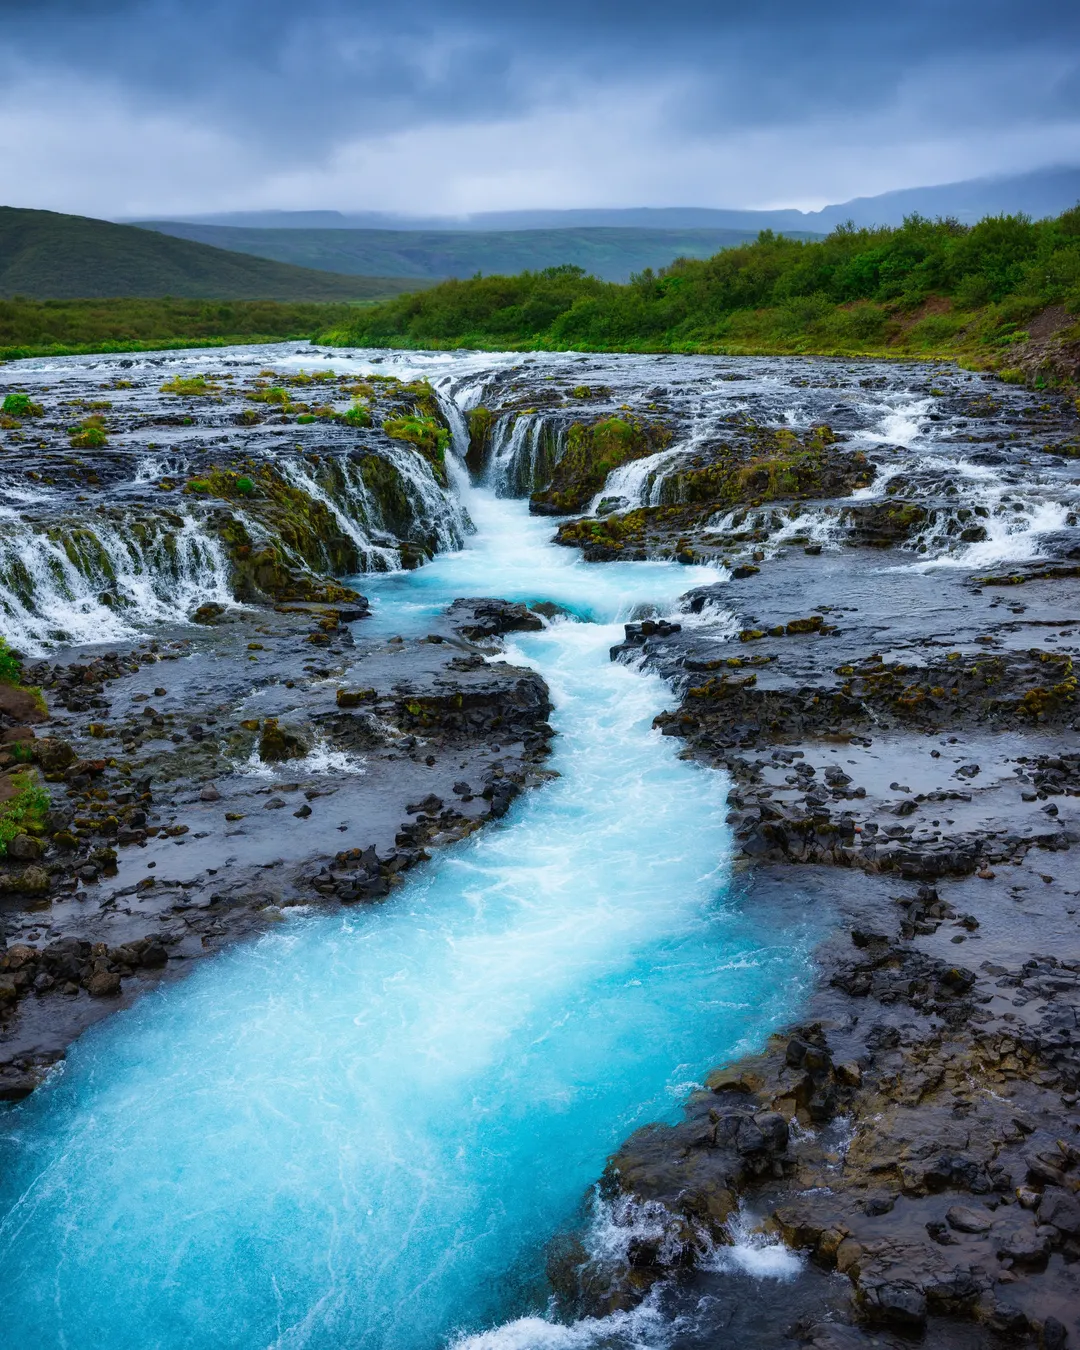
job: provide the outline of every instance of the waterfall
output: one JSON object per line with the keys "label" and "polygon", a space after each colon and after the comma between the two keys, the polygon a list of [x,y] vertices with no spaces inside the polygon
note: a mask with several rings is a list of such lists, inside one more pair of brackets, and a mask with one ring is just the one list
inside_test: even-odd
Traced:
{"label": "waterfall", "polygon": [[[343,532],[355,545],[363,571],[395,571],[400,565],[400,556],[393,540],[382,527],[381,515],[359,473],[348,474],[348,464],[341,465],[346,488],[346,503],[350,509],[346,510],[318,482],[299,458],[283,456],[275,461],[275,466],[286,481],[326,508]],[[376,517],[380,522],[376,532],[386,541],[380,543],[372,539],[371,524]]]}
{"label": "waterfall", "polygon": [[486,482],[498,496],[509,497],[526,496],[546,485],[555,466],[565,453],[566,441],[564,429],[550,417],[533,413],[518,413],[499,418],[494,425]]}
{"label": "waterfall", "polygon": [[145,623],[185,622],[194,609],[209,601],[233,605],[229,562],[221,545],[192,514],[172,510],[161,518],[111,519],[103,513],[89,515],[85,521],[36,526],[6,514],[0,518],[0,619],[4,636],[26,653],[39,654],[55,643],[97,643],[132,637]]}
{"label": "waterfall", "polygon": [[[202,503],[158,505],[138,496],[122,505],[81,507],[62,497],[12,488],[6,496],[25,511],[0,506],[0,632],[20,650],[37,655],[57,644],[99,643],[131,638],[151,624],[187,622],[193,611],[206,602],[234,605],[230,560]],[[370,455],[385,464],[398,517],[390,520],[390,508],[365,481],[362,464],[345,457],[326,457],[329,474],[317,474],[299,455],[277,454],[266,457],[283,480],[326,508],[343,535],[354,543],[361,571],[394,571],[401,567],[400,541],[407,539],[439,552],[459,548],[472,527],[457,491],[440,485],[428,460],[410,447],[390,441]],[[309,568],[312,562],[297,555],[268,522],[230,502],[227,509],[251,537],[279,549],[297,569]],[[140,456],[129,488],[149,488],[166,472],[183,477],[191,466],[174,456]],[[448,467],[453,474],[455,456],[449,455]]]}

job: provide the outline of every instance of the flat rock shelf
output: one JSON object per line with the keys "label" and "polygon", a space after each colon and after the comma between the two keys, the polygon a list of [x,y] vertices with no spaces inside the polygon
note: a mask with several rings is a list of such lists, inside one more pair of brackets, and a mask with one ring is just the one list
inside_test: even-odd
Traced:
{"label": "flat rock shelf", "polygon": [[1059,1347],[1080,1344],[1080,895],[1076,676],[1080,427],[1070,400],[939,365],[788,359],[322,351],[282,347],[18,362],[0,370],[0,842],[0,1155],[0,1271],[13,1344],[137,1347],[664,1347]]}

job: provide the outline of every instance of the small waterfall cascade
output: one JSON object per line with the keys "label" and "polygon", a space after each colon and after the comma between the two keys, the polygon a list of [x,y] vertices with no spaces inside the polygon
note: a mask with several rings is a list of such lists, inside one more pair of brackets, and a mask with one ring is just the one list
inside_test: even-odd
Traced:
{"label": "small waterfall cascade", "polygon": [[[198,474],[194,462],[176,454],[139,457],[126,480],[101,494],[107,500],[85,503],[69,494],[8,489],[0,506],[0,634],[25,653],[39,655],[55,645],[127,640],[152,625],[187,622],[194,611],[207,603],[236,604],[232,562],[222,535],[233,521],[262,546],[272,545],[297,569],[331,566],[328,560],[301,557],[259,513],[258,504],[176,495],[163,500],[158,485],[163,478],[182,479]],[[285,484],[323,506],[339,532],[354,545],[357,571],[380,572],[400,569],[404,540],[426,553],[458,549],[471,527],[458,493],[439,482],[429,461],[409,446],[388,440],[373,453],[317,457],[316,464],[301,454],[277,452],[263,457]]]}
{"label": "small waterfall cascade", "polygon": [[486,482],[499,497],[526,496],[545,486],[566,449],[566,430],[553,417],[537,413],[517,413],[498,418],[494,426]]}
{"label": "small waterfall cascade", "polygon": [[698,418],[694,423],[689,434],[674,445],[649,456],[620,465],[609,474],[602,490],[598,492],[590,506],[590,514],[607,509],[622,511],[661,505],[665,500],[664,489],[669,475],[682,460],[698,450],[710,434],[710,427]]}
{"label": "small waterfall cascade", "polygon": [[98,643],[133,637],[146,625],[186,621],[191,612],[207,602],[233,605],[230,564],[220,541],[193,512],[171,510],[158,516],[128,518],[121,512],[90,512],[85,518],[35,526],[11,512],[0,514],[0,631],[18,650],[37,655],[58,643]]}

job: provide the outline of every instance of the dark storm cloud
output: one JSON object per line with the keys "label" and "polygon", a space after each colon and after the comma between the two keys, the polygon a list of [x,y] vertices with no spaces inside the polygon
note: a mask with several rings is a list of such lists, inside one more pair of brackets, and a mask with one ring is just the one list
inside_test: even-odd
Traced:
{"label": "dark storm cloud", "polygon": [[[150,147],[163,158],[146,183],[172,181],[210,208],[260,199],[256,179],[290,198],[280,204],[423,205],[423,190],[400,181],[410,173],[427,173],[432,208],[503,205],[522,156],[535,156],[535,192],[563,194],[552,206],[578,202],[589,187],[591,154],[597,193],[610,200],[623,174],[631,200],[645,200],[633,177],[654,157],[656,191],[703,201],[689,158],[682,192],[666,179],[690,144],[702,148],[701,175],[714,175],[705,197],[716,202],[715,177],[731,176],[730,205],[808,193],[807,166],[819,166],[820,192],[861,191],[948,176],[1020,167],[1080,156],[1080,7],[1051,0],[909,0],[882,6],[846,0],[811,5],[805,0],[687,0],[677,5],[542,0],[516,6],[494,0],[398,0],[380,6],[335,0],[0,0],[0,65],[9,79],[0,92],[0,172],[33,162],[52,201],[65,175],[91,182],[76,147],[99,145],[100,183],[126,175]],[[901,177],[881,183],[873,175],[875,142]],[[426,131],[443,147],[425,159],[408,139]],[[319,173],[338,198],[307,203]],[[505,160],[502,189],[481,177],[486,155],[494,173]],[[365,173],[364,203],[348,188]]]}
{"label": "dark storm cloud", "polygon": [[[340,0],[117,0],[36,0],[4,6],[4,42],[18,64],[106,78],[149,104],[199,105],[222,124],[296,141],[315,129],[335,136],[338,119],[362,116],[368,128],[411,125],[434,119],[468,120],[518,113],[546,89],[570,98],[588,82],[676,80],[669,106],[673,120],[720,119],[750,127],[817,112],[864,112],[888,101],[912,70],[936,61],[948,69],[1046,47],[1057,52],[1080,47],[1080,7],[1042,0],[1020,6],[1013,0],[927,0],[880,6],[847,0],[811,5],[802,0],[770,0],[754,5],[689,0],[676,6],[552,1],[515,6],[483,0],[413,0],[376,6]],[[1030,114],[1078,104],[1075,75],[1001,91],[1001,103]]]}

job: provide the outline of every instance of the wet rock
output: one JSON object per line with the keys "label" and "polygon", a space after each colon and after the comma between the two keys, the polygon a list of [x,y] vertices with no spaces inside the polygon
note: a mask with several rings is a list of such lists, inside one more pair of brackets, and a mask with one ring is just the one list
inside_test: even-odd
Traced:
{"label": "wet rock", "polygon": [[456,632],[473,641],[484,641],[514,631],[542,631],[545,625],[543,619],[524,604],[498,599],[458,599],[453,602],[448,612],[450,620]]}
{"label": "wet rock", "polygon": [[1070,1236],[1080,1235],[1080,1203],[1074,1195],[1057,1187],[1046,1190],[1038,1209],[1039,1222],[1053,1227]]}
{"label": "wet rock", "polygon": [[87,991],[94,997],[113,997],[121,992],[121,977],[117,972],[103,971],[94,974],[90,977],[86,985]]}
{"label": "wet rock", "polygon": [[0,682],[0,715],[20,724],[37,725],[49,719],[49,713],[40,696],[28,689],[14,685]]}
{"label": "wet rock", "polygon": [[35,861],[41,857],[44,851],[44,846],[39,839],[23,834],[18,834],[7,844],[7,855],[11,858],[18,861]]}
{"label": "wet rock", "polygon": [[990,1212],[961,1205],[951,1206],[945,1217],[950,1227],[962,1233],[975,1234],[981,1234],[989,1231],[993,1222],[993,1216]]}
{"label": "wet rock", "polygon": [[1064,1324],[1055,1317],[1049,1316],[1043,1322],[1040,1338],[1040,1350],[1065,1350],[1069,1343],[1068,1333]]}
{"label": "wet rock", "polygon": [[304,757],[311,748],[308,740],[297,731],[280,725],[277,718],[268,718],[263,721],[258,747],[259,758],[264,762],[272,763]]}

